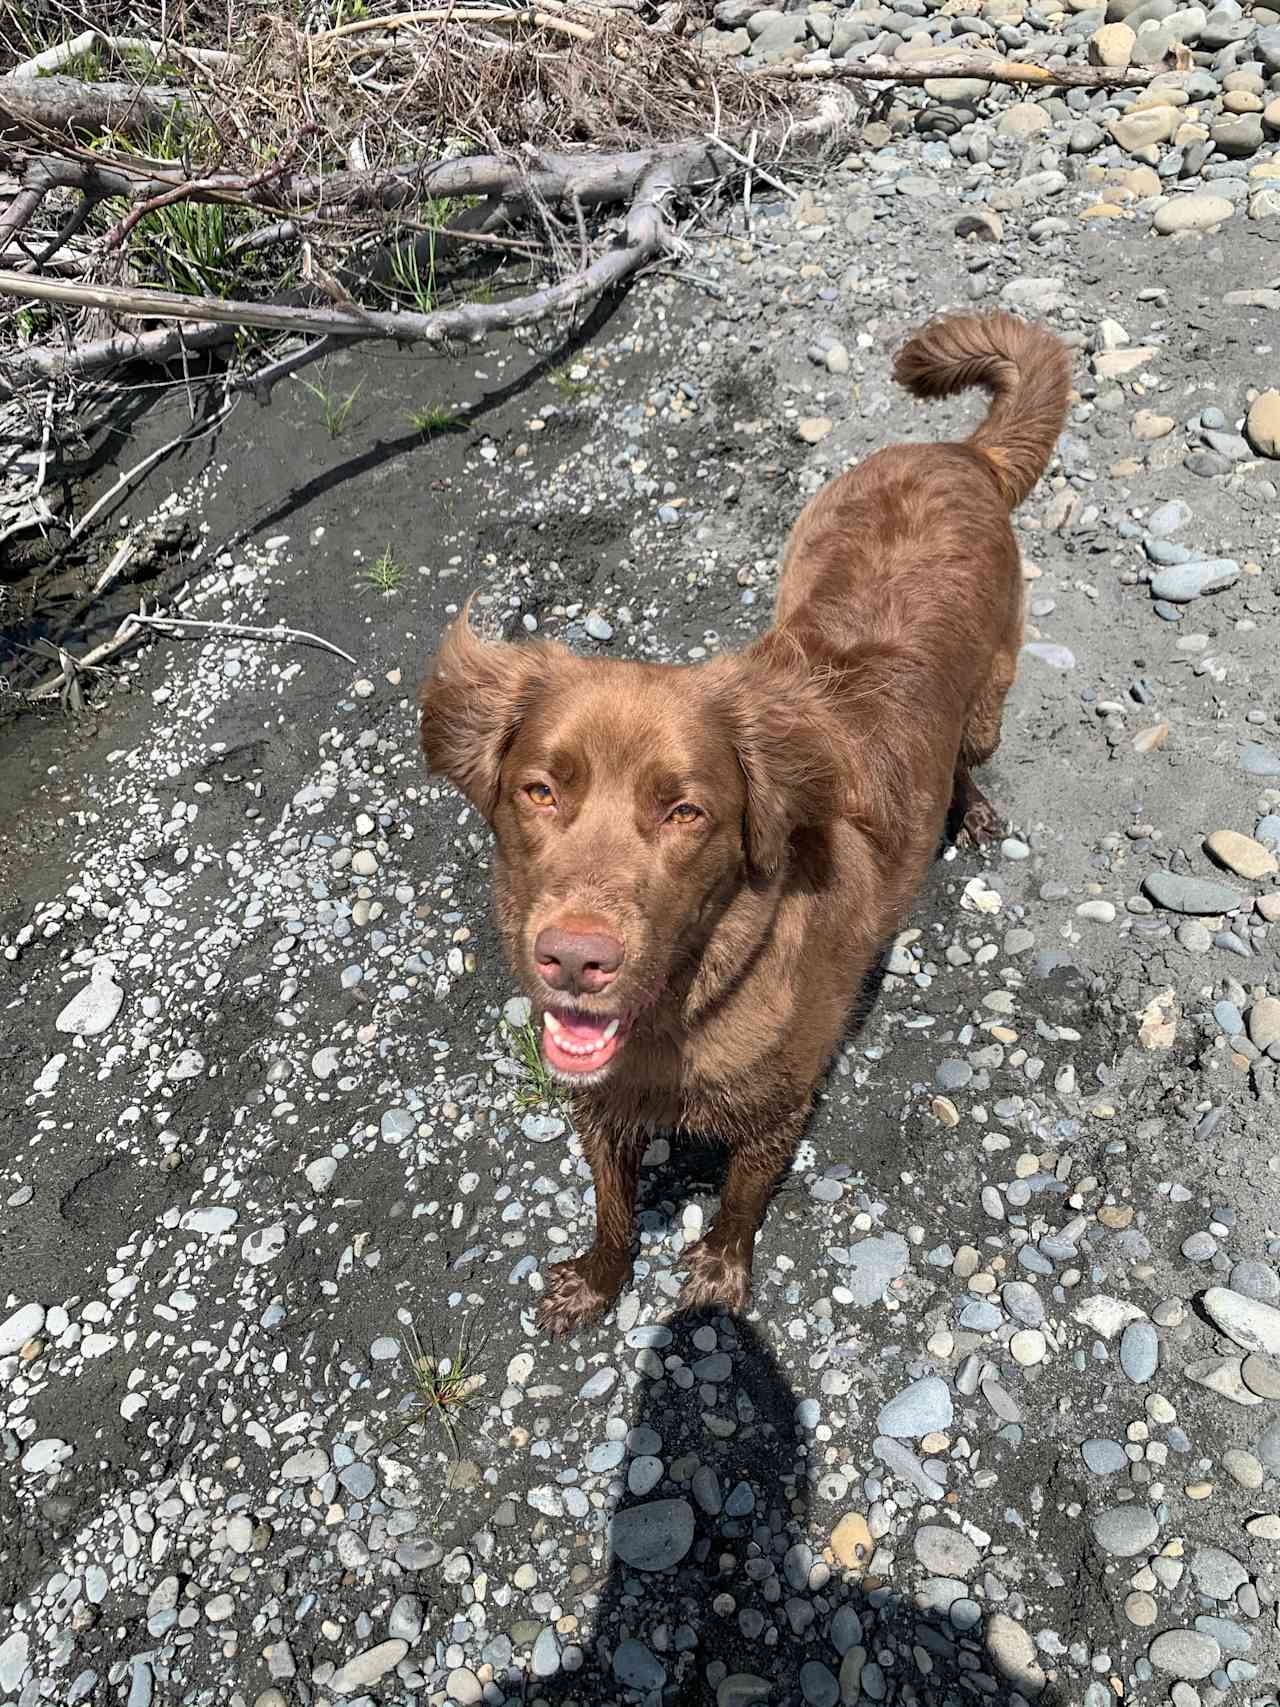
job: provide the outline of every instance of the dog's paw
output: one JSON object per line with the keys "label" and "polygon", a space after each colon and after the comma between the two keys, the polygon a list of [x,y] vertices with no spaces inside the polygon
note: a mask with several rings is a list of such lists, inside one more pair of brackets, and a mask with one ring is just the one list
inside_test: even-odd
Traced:
{"label": "dog's paw", "polygon": [[606,1277],[590,1255],[550,1266],[547,1276],[546,1289],[536,1311],[536,1321],[539,1328],[554,1337],[562,1337],[603,1316],[613,1302],[626,1278],[625,1273],[616,1277],[616,1283],[610,1284],[613,1277]]}
{"label": "dog's paw", "polygon": [[1004,832],[1004,826],[994,806],[985,796],[977,795],[966,811],[955,839],[958,846],[980,847],[1002,836]]}
{"label": "dog's paw", "polygon": [[749,1265],[720,1246],[705,1239],[687,1248],[682,1257],[689,1274],[679,1296],[680,1311],[702,1311],[716,1309],[731,1313],[742,1313],[746,1309],[751,1293],[751,1273]]}

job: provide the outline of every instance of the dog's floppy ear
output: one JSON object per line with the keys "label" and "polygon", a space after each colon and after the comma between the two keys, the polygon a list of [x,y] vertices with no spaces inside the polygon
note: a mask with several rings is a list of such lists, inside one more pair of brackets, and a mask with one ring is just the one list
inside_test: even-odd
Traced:
{"label": "dog's floppy ear", "polygon": [[764,878],[773,877],[782,865],[794,830],[826,823],[840,810],[845,783],[830,714],[818,685],[801,662],[764,644],[712,668],[722,670],[722,694],[732,740],[746,784],[745,843],[751,871]]}
{"label": "dog's floppy ear", "polygon": [[483,640],[471,627],[470,601],[445,633],[430,672],[419,690],[421,744],[430,772],[446,776],[490,821],[497,803],[502,760],[545,679],[554,648],[539,642],[518,645]]}

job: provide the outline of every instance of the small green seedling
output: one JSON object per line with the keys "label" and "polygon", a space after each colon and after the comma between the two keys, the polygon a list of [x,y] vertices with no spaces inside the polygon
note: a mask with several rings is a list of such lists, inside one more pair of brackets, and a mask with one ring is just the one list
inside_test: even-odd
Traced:
{"label": "small green seedling", "polygon": [[479,1404],[478,1393],[485,1377],[477,1370],[471,1317],[466,1317],[461,1328],[456,1348],[446,1356],[438,1354],[433,1344],[429,1351],[424,1347],[416,1326],[409,1329],[412,1342],[411,1363],[417,1399],[409,1414],[409,1423],[439,1426],[445,1434],[456,1457],[460,1456],[459,1428],[464,1426],[465,1415]]}
{"label": "small green seedling", "polygon": [[366,587],[384,597],[390,597],[396,593],[403,581],[406,571],[405,565],[395,558],[388,546],[373,563],[364,566],[361,577]]}
{"label": "small green seedling", "polygon": [[427,437],[448,431],[461,422],[461,411],[450,404],[435,404],[424,409],[410,412],[407,417],[411,426],[417,431]]}
{"label": "small green seedling", "polygon": [[580,399],[590,388],[590,381],[572,378],[569,368],[559,368],[548,373],[547,380],[568,404]]}
{"label": "small green seedling", "polygon": [[362,388],[363,380],[343,399],[329,388],[318,383],[302,380],[300,384],[320,402],[326,427],[330,437],[335,439],[343,431],[348,417]]}
{"label": "small green seedling", "polygon": [[524,1078],[516,1090],[516,1100],[522,1107],[559,1109],[563,1103],[556,1081],[543,1059],[537,1031],[531,1018],[518,1028],[504,1022],[511,1048],[512,1057],[523,1071]]}

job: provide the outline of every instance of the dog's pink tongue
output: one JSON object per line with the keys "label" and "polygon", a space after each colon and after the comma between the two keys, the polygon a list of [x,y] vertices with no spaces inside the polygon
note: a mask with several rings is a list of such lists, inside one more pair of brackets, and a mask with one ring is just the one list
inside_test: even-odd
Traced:
{"label": "dog's pink tongue", "polygon": [[576,1041],[585,1043],[600,1040],[609,1022],[609,1016],[594,1015],[568,1010],[555,1012],[554,1017],[561,1031]]}

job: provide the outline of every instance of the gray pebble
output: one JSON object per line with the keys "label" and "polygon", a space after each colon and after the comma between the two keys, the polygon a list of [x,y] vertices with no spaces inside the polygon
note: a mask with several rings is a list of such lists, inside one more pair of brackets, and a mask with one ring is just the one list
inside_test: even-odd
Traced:
{"label": "gray pebble", "polygon": [[927,1377],[918,1381],[888,1401],[881,1409],[877,1423],[878,1433],[892,1439],[918,1438],[926,1433],[948,1429],[953,1421],[953,1406],[951,1396],[945,1382],[938,1377]]}
{"label": "gray pebble", "polygon": [[1209,1635],[1193,1630],[1169,1630],[1156,1637],[1147,1653],[1153,1666],[1181,1679],[1200,1680],[1206,1678],[1220,1664],[1221,1654],[1218,1645]]}
{"label": "gray pebble", "polygon": [[685,1499],[668,1499],[623,1508],[615,1512],[610,1527],[610,1549],[626,1564],[644,1571],[664,1570],[679,1562],[688,1552],[693,1543],[695,1523],[692,1506]]}
{"label": "gray pebble", "polygon": [[1143,1385],[1152,1379],[1157,1369],[1159,1356],[1159,1340],[1155,1329],[1148,1320],[1131,1321],[1122,1334],[1119,1354],[1121,1366],[1129,1380],[1136,1385]]}
{"label": "gray pebble", "polygon": [[1159,1525],[1153,1512],[1145,1506],[1134,1503],[1115,1507],[1100,1513],[1091,1520],[1091,1527],[1095,1540],[1103,1551],[1117,1557],[1131,1557],[1150,1549],[1158,1537]]}

